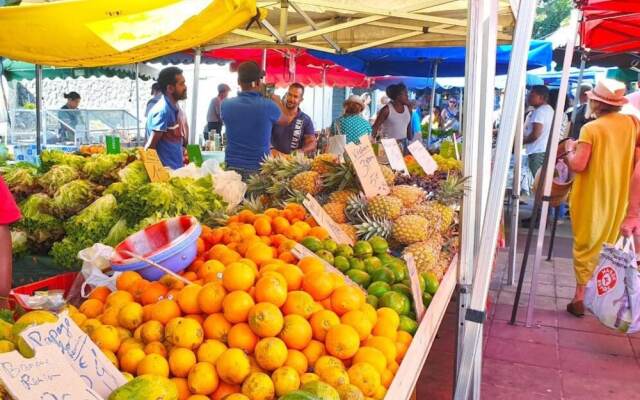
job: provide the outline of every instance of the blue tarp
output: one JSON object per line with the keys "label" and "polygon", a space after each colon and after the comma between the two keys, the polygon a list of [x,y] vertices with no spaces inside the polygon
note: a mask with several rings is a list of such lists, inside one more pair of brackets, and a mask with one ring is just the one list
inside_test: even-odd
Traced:
{"label": "blue tarp", "polygon": [[[416,90],[421,90],[432,87],[433,78],[409,77],[388,77],[375,77],[373,87],[377,89],[383,89],[392,84],[403,83],[410,89]],[[436,90],[446,89],[454,87],[464,87],[464,78],[443,78],[441,77],[436,80]],[[539,77],[533,74],[527,73],[527,77],[526,86],[529,87],[536,85],[542,85],[546,83]],[[505,88],[497,82],[496,82],[496,87]],[[505,76],[503,75],[499,77],[505,78]]]}
{"label": "blue tarp", "polygon": [[[343,55],[332,54],[309,49],[309,53],[317,57],[334,62],[356,72],[364,73],[368,76],[387,76],[431,77],[433,73],[433,66],[436,60],[441,60],[438,69],[438,77],[462,77],[465,73],[465,47],[434,47],[432,48],[375,48],[363,50]],[[532,41],[529,52],[527,69],[533,69],[543,67],[550,68],[552,59],[552,47],[550,42],[542,41]],[[496,62],[496,75],[506,74],[511,54],[511,45],[502,45],[497,47]]]}

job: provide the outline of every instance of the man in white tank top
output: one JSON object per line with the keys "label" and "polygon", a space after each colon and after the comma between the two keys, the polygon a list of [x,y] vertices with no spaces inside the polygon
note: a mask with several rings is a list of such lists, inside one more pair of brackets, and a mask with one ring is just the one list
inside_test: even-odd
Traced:
{"label": "man in white tank top", "polygon": [[390,100],[390,102],[380,110],[372,129],[374,138],[392,138],[401,141],[404,146],[406,146],[406,142],[413,139],[413,133],[411,129],[411,109],[409,105],[408,90],[404,84],[395,84],[387,87],[386,93]]}

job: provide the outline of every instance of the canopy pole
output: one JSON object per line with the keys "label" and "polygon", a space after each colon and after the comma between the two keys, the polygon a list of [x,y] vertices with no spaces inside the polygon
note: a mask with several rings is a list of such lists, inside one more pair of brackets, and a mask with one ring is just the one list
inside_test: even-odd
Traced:
{"label": "canopy pole", "polygon": [[194,61],[193,82],[193,87],[191,117],[191,126],[189,132],[189,144],[196,144],[196,135],[197,130],[196,126],[197,122],[197,112],[199,77],[200,67],[202,51],[201,48],[196,48],[195,51]]}
{"label": "canopy pole", "polygon": [[516,132],[514,148],[514,162],[513,177],[511,199],[510,229],[509,236],[509,250],[507,270],[507,284],[512,287],[515,283],[516,259],[518,238],[519,216],[519,207],[521,188],[522,155],[523,139],[524,103],[521,103],[518,115],[518,120],[522,123],[516,124]]}
{"label": "canopy pole", "polygon": [[427,148],[431,147],[431,141],[434,118],[435,97],[436,93],[436,81],[438,73],[438,65],[440,61],[439,59],[436,59],[434,63],[433,69],[432,86],[431,90],[430,107],[430,114],[431,112],[427,141]]}
{"label": "canopy pole", "polygon": [[262,51],[261,65],[262,71],[266,72],[265,73],[266,75],[267,61],[267,50],[265,47]]}
{"label": "canopy pole", "polygon": [[573,106],[571,118],[571,124],[572,130],[577,117],[577,110],[579,103],[579,97],[580,89],[584,76],[584,72],[586,65],[586,61],[587,57],[585,51],[584,53],[584,49],[581,53],[581,59],[578,79],[575,93],[575,97],[573,102]]}
{"label": "canopy pole", "polygon": [[279,35],[285,40],[287,40],[288,18],[289,6],[288,0],[280,0],[280,4]]}
{"label": "canopy pole", "polygon": [[[544,172],[542,204],[541,214],[539,223],[536,248],[533,267],[527,314],[526,326],[531,327],[533,321],[533,317],[538,281],[537,275],[541,261],[549,207],[549,199],[555,168],[558,143],[564,108],[569,80],[573,54],[573,50],[578,32],[580,11],[572,11],[570,30],[571,34],[566,47],[561,80],[550,140],[550,144],[547,156],[546,167],[542,172]],[[535,223],[535,214],[532,218],[531,223]]]}
{"label": "canopy pole", "polygon": [[321,110],[322,114],[321,121],[321,125],[320,133],[325,127],[325,105],[326,97],[325,99],[326,81],[326,72],[327,66],[323,64],[322,71],[322,105]]}
{"label": "canopy pole", "polygon": [[136,146],[140,145],[141,128],[140,127],[140,106],[139,83],[139,63],[135,63],[135,83],[136,103],[135,101],[136,107],[136,122],[137,120],[136,129]]}
{"label": "canopy pole", "polygon": [[37,155],[41,154],[42,147],[41,138],[43,128],[42,125],[42,77],[43,79],[42,70],[42,66],[38,64],[35,66],[36,80],[35,84],[36,98],[36,151]]}
{"label": "canopy pole", "polygon": [[[470,301],[459,308],[460,312],[464,311],[464,327],[459,345],[457,376],[454,400],[468,400],[472,387],[476,357],[481,356],[482,334],[483,324],[486,318],[486,304],[501,218],[508,171],[517,123],[522,123],[517,117],[525,86],[527,58],[536,10],[536,0],[521,0],[513,40],[513,47],[508,70],[504,110],[502,114],[490,184],[490,189],[480,239],[479,251],[477,257],[473,257],[474,241],[466,241],[463,236],[460,271],[475,271],[475,275],[461,277],[468,281],[473,279]],[[474,62],[477,58],[470,50],[481,51],[476,39],[479,29],[469,17],[467,52],[471,55],[467,57],[467,69],[477,75],[476,69],[483,65]],[[465,198],[463,206],[462,234],[472,235],[476,232],[473,224],[475,220],[474,209],[475,193]],[[472,188],[474,183],[472,168],[476,165],[473,161],[474,154],[468,151],[477,131],[469,131],[465,130],[465,176],[470,176]],[[476,117],[471,109],[466,109],[464,125],[466,129]],[[479,6],[481,2],[468,0],[469,13]],[[471,76],[466,76],[466,82],[472,88],[478,84]],[[467,90],[466,108],[475,97],[471,91]],[[468,298],[468,288],[462,285],[461,291]]]}

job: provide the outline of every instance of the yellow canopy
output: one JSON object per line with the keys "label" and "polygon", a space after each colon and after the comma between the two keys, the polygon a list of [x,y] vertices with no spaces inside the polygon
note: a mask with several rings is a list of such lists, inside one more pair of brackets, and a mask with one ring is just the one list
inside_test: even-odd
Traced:
{"label": "yellow canopy", "polygon": [[0,55],[16,60],[51,66],[94,67],[136,63],[211,42],[215,38],[244,25],[258,13],[255,0],[70,0],[50,3],[25,3],[19,6],[0,7]]}

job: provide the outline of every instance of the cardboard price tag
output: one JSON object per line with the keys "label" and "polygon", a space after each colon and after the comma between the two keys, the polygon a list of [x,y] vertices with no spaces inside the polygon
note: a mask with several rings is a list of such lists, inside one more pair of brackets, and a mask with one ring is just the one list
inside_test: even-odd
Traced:
{"label": "cardboard price tag", "polygon": [[419,277],[415,262],[413,255],[409,254],[405,254],[404,258],[406,262],[409,273],[412,294],[416,311],[417,320],[419,323],[422,319],[426,311],[423,300],[422,291],[420,285]]}
{"label": "cardboard price tag", "polygon": [[121,372],[116,369],[103,353],[75,323],[66,312],[59,314],[57,323],[44,324],[25,329],[21,334],[28,344],[37,351],[44,347],[52,347],[67,361],[88,387],[106,399],[116,389],[127,382]]}
{"label": "cardboard price tag", "polygon": [[155,149],[148,149],[146,150],[142,148],[138,150],[142,160],[149,177],[152,182],[165,182],[169,180],[170,176],[167,170],[163,166]]}
{"label": "cardboard price tag", "polygon": [[103,398],[88,387],[81,377],[71,369],[66,358],[56,349],[51,346],[35,348],[35,356],[31,358],[25,358],[17,351],[0,354],[0,380],[14,399],[63,400],[102,400]]}
{"label": "cardboard price tag", "polygon": [[189,161],[194,163],[199,167],[201,166],[203,162],[203,158],[201,150],[199,145],[189,144],[191,145],[187,145],[187,152]]}
{"label": "cardboard price tag", "polygon": [[409,150],[423,170],[424,170],[427,175],[432,175],[437,169],[437,163],[433,159],[420,140],[417,140],[408,145]]}
{"label": "cardboard price tag", "polygon": [[353,245],[353,241],[331,217],[326,212],[313,196],[307,193],[307,197],[303,202],[303,204],[316,221],[318,225],[326,229],[333,240],[340,244],[346,244]]}
{"label": "cardboard price tag", "polygon": [[116,136],[106,136],[105,138],[106,146],[106,150],[107,154],[118,154],[121,152],[120,137]]}
{"label": "cardboard price tag", "polygon": [[353,164],[364,191],[366,197],[371,198],[380,195],[385,195],[389,193],[390,189],[384,178],[382,171],[378,163],[377,158],[373,151],[371,144],[367,135],[360,138],[361,144],[357,145],[353,143],[348,144],[345,149]]}
{"label": "cardboard price tag", "polygon": [[381,140],[385,153],[390,164],[392,169],[398,171],[403,171],[404,175],[409,175],[409,172],[405,162],[400,148],[397,141],[394,139],[387,138]]}

